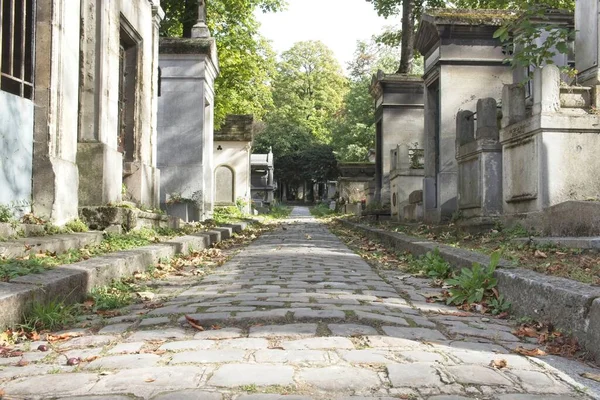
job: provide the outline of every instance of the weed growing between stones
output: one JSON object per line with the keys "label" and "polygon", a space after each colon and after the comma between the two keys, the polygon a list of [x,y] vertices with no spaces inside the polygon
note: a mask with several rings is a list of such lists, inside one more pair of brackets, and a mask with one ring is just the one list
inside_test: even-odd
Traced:
{"label": "weed growing between stones", "polygon": [[450,277],[452,270],[450,264],[443,259],[440,254],[437,248],[432,252],[428,252],[427,254],[415,259],[411,257],[409,261],[409,271],[422,275],[425,275],[435,280],[444,280]]}
{"label": "weed growing between stones", "polygon": [[28,332],[51,330],[57,330],[70,325],[76,321],[76,317],[79,313],[79,307],[76,305],[66,305],[63,301],[55,300],[45,303],[34,303],[30,311],[24,317],[24,321],[20,328]]}

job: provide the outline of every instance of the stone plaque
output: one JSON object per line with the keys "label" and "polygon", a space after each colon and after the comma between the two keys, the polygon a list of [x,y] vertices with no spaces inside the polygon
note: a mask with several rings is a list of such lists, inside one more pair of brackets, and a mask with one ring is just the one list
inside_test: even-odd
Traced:
{"label": "stone plaque", "polygon": [[503,152],[504,177],[505,201],[510,202],[516,202],[536,199],[538,195],[538,186],[540,173],[538,159],[539,157],[537,145],[538,138],[535,137],[505,146],[504,145]]}
{"label": "stone plaque", "polygon": [[220,166],[216,168],[215,177],[215,183],[216,187],[215,202],[218,204],[234,204],[234,173],[229,167],[225,166]]}
{"label": "stone plaque", "polygon": [[575,24],[576,26],[576,67],[581,73],[598,65],[598,30],[599,26],[598,19],[599,4],[600,0],[576,0]]}
{"label": "stone plaque", "polygon": [[481,158],[478,156],[467,161],[461,161],[459,165],[459,209],[480,208],[481,204]]}

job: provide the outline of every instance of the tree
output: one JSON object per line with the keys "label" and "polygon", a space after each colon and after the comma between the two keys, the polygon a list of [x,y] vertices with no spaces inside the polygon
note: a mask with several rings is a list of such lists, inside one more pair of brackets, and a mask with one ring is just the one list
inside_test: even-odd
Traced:
{"label": "tree", "polygon": [[308,41],[294,44],[292,48],[281,55],[281,60],[277,67],[278,73],[273,85],[273,98],[276,110],[283,117],[308,130],[322,143],[328,143],[331,139],[331,132],[328,123],[340,109],[344,96],[347,91],[347,82],[338,63],[331,50],[322,43],[317,41]]}
{"label": "tree", "polygon": [[349,92],[345,95],[343,109],[337,114],[335,119],[332,123],[332,144],[338,160],[346,162],[358,162],[367,161],[368,151],[374,147],[375,135],[373,100],[369,90],[373,74],[380,70],[389,73],[393,72],[397,69],[399,54],[399,50],[394,47],[378,43],[374,36],[370,41],[358,41],[353,60],[348,64],[349,80]]}
{"label": "tree", "polygon": [[[285,0],[209,0],[207,4],[207,23],[217,43],[221,73],[216,82],[215,125],[220,126],[228,114],[253,114],[260,120],[273,105],[271,91],[269,85],[275,74],[275,55],[268,42],[258,34],[259,25],[255,17],[255,11],[274,12],[282,9],[285,4]],[[191,30],[197,19],[198,0],[161,0],[161,6],[165,9],[166,17],[161,26],[161,35],[174,37],[183,36],[190,36]]]}

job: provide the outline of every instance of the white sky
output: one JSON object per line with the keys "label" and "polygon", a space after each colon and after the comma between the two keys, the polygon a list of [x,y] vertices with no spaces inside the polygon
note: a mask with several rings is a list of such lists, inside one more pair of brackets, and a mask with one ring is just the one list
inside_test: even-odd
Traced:
{"label": "white sky", "polygon": [[385,25],[399,25],[399,21],[390,20],[378,16],[372,5],[365,0],[288,0],[287,10],[279,13],[257,14],[258,18],[262,25],[261,32],[267,39],[271,40],[274,50],[280,53],[291,48],[293,44],[299,41],[320,40],[333,50],[343,69],[347,69],[345,64],[351,60],[355,49],[357,40],[367,40],[374,34],[380,33]]}

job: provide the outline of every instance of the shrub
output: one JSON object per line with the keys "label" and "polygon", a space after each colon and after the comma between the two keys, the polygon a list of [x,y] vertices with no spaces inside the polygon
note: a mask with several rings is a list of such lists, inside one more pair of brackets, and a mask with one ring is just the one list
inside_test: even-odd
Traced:
{"label": "shrub", "polygon": [[497,281],[494,275],[495,270],[500,260],[500,252],[494,252],[491,256],[489,267],[483,267],[479,264],[473,264],[473,268],[463,268],[460,273],[455,277],[446,281],[446,284],[453,286],[449,291],[450,296],[447,300],[447,304],[451,304],[460,305],[466,303],[478,303],[482,301],[484,297],[493,294],[492,289],[496,287]]}

